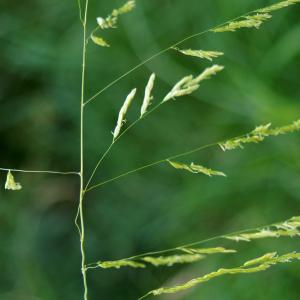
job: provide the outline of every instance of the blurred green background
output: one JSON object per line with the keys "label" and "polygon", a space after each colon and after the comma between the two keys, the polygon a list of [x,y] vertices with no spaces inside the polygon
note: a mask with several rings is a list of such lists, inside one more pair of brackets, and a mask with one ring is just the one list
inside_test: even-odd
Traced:
{"label": "blurred green background", "polygon": [[[88,194],[85,203],[88,261],[119,259],[146,251],[163,249],[242,229],[264,225],[299,215],[300,201],[300,139],[298,133],[268,140],[260,145],[249,145],[243,150],[223,153],[219,148],[211,148],[185,158],[186,162],[193,161],[225,172],[229,178],[210,178],[177,171],[166,165],[157,166],[107,185]],[[227,55],[215,61],[226,66],[225,71],[203,84],[195,94],[166,104],[142,122],[115,147],[97,174],[95,182],[106,179],[164,157],[249,131],[259,124],[283,125],[299,118],[300,101],[300,6],[295,5],[274,13],[274,17],[259,30],[241,30],[235,33],[209,34],[186,42],[181,48],[189,48],[224,51]],[[40,0],[17,1],[11,0],[0,3],[0,58],[0,129],[1,139],[0,166],[9,168],[71,170],[79,170],[79,111],[81,48],[81,32],[76,1]],[[74,225],[77,204],[78,178],[70,176],[15,174],[24,187],[22,191],[13,193],[4,190],[5,173],[1,171],[0,210],[0,300],[69,300],[82,299],[82,290],[78,234]],[[208,0],[204,1],[138,0],[136,11],[121,18],[118,29],[104,34],[113,47],[106,50],[90,44],[88,50],[87,95],[91,95],[142,60],[186,36],[209,28],[253,9],[268,5],[272,1]],[[110,142],[118,111],[127,93],[135,86],[139,89],[138,99],[128,114],[128,124],[137,118],[145,84],[151,72],[156,72],[155,101],[159,101],[176,81],[187,74],[197,74],[211,64],[207,61],[181,56],[174,52],[168,52],[138,70],[104,93],[86,108],[86,135],[85,159],[87,174]],[[136,299],[151,289],[184,281],[224,266],[236,266],[245,260],[275,250],[281,252],[299,250],[299,240],[281,239],[248,244],[229,244],[242,252],[235,255],[215,255],[192,266],[138,270],[97,270],[89,273],[90,299]],[[182,294],[166,296],[160,299],[228,299],[287,300],[299,298],[300,263],[292,263],[261,274],[221,278]],[[124,1],[90,1],[89,28],[94,28],[96,16],[104,16]],[[221,240],[210,245],[220,246]]]}

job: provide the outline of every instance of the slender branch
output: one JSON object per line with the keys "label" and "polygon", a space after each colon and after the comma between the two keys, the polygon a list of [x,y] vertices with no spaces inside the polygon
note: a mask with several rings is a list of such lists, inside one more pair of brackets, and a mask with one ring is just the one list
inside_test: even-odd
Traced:
{"label": "slender branch", "polygon": [[206,145],[193,149],[189,151],[170,156],[165,158],[148,164],[130,171],[126,172],[122,174],[107,180],[94,185],[85,190],[85,192],[88,192],[93,190],[101,186],[106,184],[117,180],[128,175],[135,173],[154,166],[157,165],[167,162],[169,160],[175,159],[181,157],[186,156],[210,147],[216,146],[220,143],[218,142],[219,143],[214,143]]}
{"label": "slender branch", "polygon": [[82,17],[82,11],[81,4],[81,0],[77,0],[78,7],[79,11],[79,18],[82,24],[84,23],[84,21]]}
{"label": "slender branch", "polygon": [[92,172],[92,173],[86,185],[84,190],[86,191],[88,188],[96,172],[105,158],[107,157],[113,147],[118,141],[119,139],[127,133],[136,125],[142,120],[157,109],[164,103],[162,102],[161,102],[155,106],[141,117],[128,126],[109,146],[102,156],[101,156]]}
{"label": "slender branch", "polygon": [[101,90],[98,92],[93,96],[87,100],[84,104],[85,105],[89,104],[92,101],[105,91],[117,83],[122,79],[124,78],[150,61],[164,53],[171,49],[171,47],[169,47],[152,56],[144,61],[140,63],[131,69],[127,72],[122,75],[110,83]]}
{"label": "slender branch", "polygon": [[6,168],[2,168],[1,166],[0,171],[8,171],[24,173],[33,173],[46,174],[50,174],[67,175],[79,175],[80,177],[80,172],[63,172],[59,171],[45,170],[24,170],[20,169]]}
{"label": "slender branch", "polygon": [[[242,18],[247,15],[252,13],[256,11],[256,9],[245,14],[220,24],[201,32],[196,33],[192,35],[188,36],[177,42],[160,51],[157,53],[146,59],[122,75],[111,82],[103,88],[96,93],[90,98],[84,102],[84,106],[90,103],[96,99],[97,97],[124,78],[133,72],[146,64],[161,55],[171,50],[175,47],[180,45],[187,41],[196,37],[198,37],[212,31],[213,30],[221,26],[223,26],[229,23]],[[94,32],[98,29],[96,28],[91,32]]]}
{"label": "slender branch", "polygon": [[77,212],[75,217],[74,222],[75,225],[78,230],[78,232],[81,239],[81,229],[79,221],[80,209],[79,205],[78,204]]}
{"label": "slender branch", "polygon": [[[82,72],[81,89],[80,112],[80,192],[78,212],[76,217],[75,222],[78,228],[80,236],[81,262],[81,269],[83,281],[84,289],[84,300],[88,300],[88,290],[86,270],[85,243],[85,228],[83,211],[84,189],[84,108],[85,86],[86,60],[86,56],[87,46],[86,42],[87,26],[87,20],[88,8],[89,0],[86,0],[83,24],[83,42],[82,65]],[[78,224],[78,215],[80,220],[80,227]]]}
{"label": "slender branch", "polygon": [[187,156],[202,150],[216,146],[217,146],[224,143],[229,140],[233,140],[243,138],[248,136],[252,132],[248,132],[248,133],[228,139],[198,147],[191,150],[173,155],[157,161],[148,164],[135,169],[129,171],[112,178],[98,183],[92,186],[84,191],[88,192],[108,183],[115,181],[121,178],[126,176],[137,172],[154,166],[168,161],[171,160],[185,156]]}
{"label": "slender branch", "polygon": [[87,42],[89,42],[89,41],[92,37],[100,28],[99,26],[98,26],[94,28],[89,35],[87,39]]}
{"label": "slender branch", "polygon": [[102,156],[101,156],[92,172],[86,185],[85,186],[84,190],[85,192],[88,188],[96,172],[100,166],[105,157],[106,157],[112,148],[116,141],[114,142],[112,142]]}
{"label": "slender branch", "polygon": [[[182,248],[188,248],[200,245],[206,243],[225,238],[227,236],[233,236],[238,235],[249,232],[262,230],[266,228],[275,226],[279,224],[282,224],[282,222],[276,222],[278,223],[273,223],[268,225],[264,225],[262,226],[249,229],[250,228],[246,229],[228,233],[201,240],[191,243],[163,250],[147,252],[133,256],[121,259],[124,260],[133,260],[141,258],[147,256],[159,255],[163,254],[177,251],[181,249]],[[89,263],[86,267],[87,270],[100,268],[97,262],[93,262],[95,263]]]}

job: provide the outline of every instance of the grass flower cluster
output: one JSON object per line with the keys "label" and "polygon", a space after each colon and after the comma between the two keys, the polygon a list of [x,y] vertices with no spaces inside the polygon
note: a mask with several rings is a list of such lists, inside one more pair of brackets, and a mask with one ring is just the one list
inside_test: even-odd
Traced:
{"label": "grass flower cluster", "polygon": [[[144,88],[143,100],[140,106],[140,113],[135,122],[125,126],[127,112],[133,105],[137,105],[138,88],[132,89],[126,97],[120,109],[114,127],[112,141],[87,178],[84,161],[85,154],[84,123],[85,110],[105,91],[148,62],[170,50],[176,50],[179,54],[208,60],[209,62],[226,54],[216,49],[212,50],[186,49],[180,47],[183,43],[204,34],[230,32],[234,32],[240,29],[254,28],[259,29],[263,23],[270,20],[274,11],[299,3],[300,0],[293,0],[283,1],[251,12],[235,19],[216,26],[200,33],[189,36],[154,55],[119,77],[90,98],[86,98],[86,71],[87,49],[90,41],[101,47],[107,47],[111,45],[98,33],[110,29],[116,29],[121,16],[130,12],[136,7],[136,1],[132,0],[126,2],[120,7],[115,9],[106,17],[98,17],[95,21],[95,27],[89,34],[88,29],[88,16],[89,0],[85,0],[84,9],[79,1],[79,13],[83,31],[82,52],[82,71],[80,105],[80,170],[71,172],[28,170],[20,170],[0,168],[0,171],[6,172],[7,179],[5,185],[5,190],[20,191],[23,186],[16,181],[13,173],[45,173],[63,175],[75,175],[79,177],[80,185],[80,191],[78,197],[78,211],[75,221],[79,234],[79,242],[81,254],[81,268],[84,291],[83,300],[89,300],[88,271],[98,268],[107,269],[119,269],[124,267],[135,268],[158,267],[171,267],[177,264],[184,264],[199,263],[208,256],[216,254],[233,255],[238,255],[239,251],[233,248],[226,248],[223,242],[227,241],[233,243],[242,241],[249,242],[257,239],[289,237],[294,238],[299,237],[300,217],[294,217],[286,221],[254,230],[224,235],[210,239],[219,242],[213,247],[199,247],[206,241],[201,241],[165,250],[142,254],[123,259],[89,262],[86,256],[86,234],[84,214],[84,201],[87,193],[111,182],[139,171],[161,164],[167,164],[175,169],[206,175],[210,177],[217,176],[226,177],[225,173],[198,164],[178,162],[177,158],[182,158],[204,149],[217,146],[226,151],[244,148],[248,144],[258,144],[267,138],[296,132],[300,130],[300,119],[285,126],[273,127],[269,124],[259,126],[250,132],[237,137],[192,149],[188,151],[170,156],[98,183],[94,183],[94,178],[101,165],[117,142],[135,126],[145,118],[156,111],[159,107],[179,98],[185,98],[199,90],[204,82],[224,70],[224,66],[215,64],[210,66],[194,75],[187,75],[182,78],[169,90],[165,92],[165,96],[161,100],[154,99],[155,86],[159,84],[156,73],[151,74]],[[300,259],[300,255],[297,251],[284,254],[273,252],[246,261],[238,267],[228,268],[221,268],[215,271],[192,279],[182,284],[155,289],[144,295],[141,299],[151,296],[156,296],[164,294],[172,294],[186,290],[221,276],[255,273],[265,271],[278,264],[286,263]]]}

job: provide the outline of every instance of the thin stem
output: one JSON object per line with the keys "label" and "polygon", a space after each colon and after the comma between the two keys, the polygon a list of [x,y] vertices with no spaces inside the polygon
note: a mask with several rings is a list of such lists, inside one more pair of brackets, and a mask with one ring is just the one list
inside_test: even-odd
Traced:
{"label": "thin stem", "polygon": [[112,148],[116,141],[114,142],[112,142],[104,153],[100,158],[97,163],[94,169],[91,174],[87,183],[85,186],[84,190],[85,192],[88,188],[96,172],[100,166],[105,157],[106,157]]}
{"label": "thin stem", "polygon": [[[80,235],[81,263],[81,270],[83,279],[84,291],[84,300],[88,300],[88,290],[86,270],[85,243],[85,229],[83,209],[84,191],[84,140],[83,136],[84,132],[84,108],[85,86],[86,60],[86,54],[87,46],[86,42],[87,26],[87,20],[88,6],[89,0],[86,0],[84,16],[83,27],[83,43],[82,66],[82,73],[81,90],[80,113],[80,190],[79,207],[78,209],[80,221],[80,228],[78,225],[78,228]],[[77,216],[75,222],[77,225]]]}
{"label": "thin stem", "polygon": [[77,0],[78,7],[79,11],[79,18],[82,24],[84,23],[84,20],[82,18],[82,11],[81,4],[81,0]]}
{"label": "thin stem", "polygon": [[110,83],[101,90],[98,92],[93,96],[87,100],[84,104],[85,105],[89,104],[92,101],[105,91],[117,83],[122,79],[136,70],[139,69],[139,68],[155,58],[168,51],[171,48],[167,48],[154,55],[142,62],[137,65],[119,77]]}
{"label": "thin stem", "polygon": [[85,187],[85,191],[89,189],[88,188],[96,172],[105,158],[107,157],[113,147],[121,137],[125,135],[127,133],[137,124],[151,113],[153,112],[160,107],[163,103],[164,102],[161,102],[147,112],[141,117],[135,121],[122,132],[109,146],[102,156],[101,156],[92,172],[92,173]]}
{"label": "thin stem", "polygon": [[33,173],[46,174],[50,174],[67,175],[79,175],[80,177],[80,172],[70,171],[72,172],[51,171],[53,170],[24,170],[20,169],[6,168],[2,168],[1,166],[0,171],[8,171],[24,173]]}
{"label": "thin stem", "polygon": [[190,150],[191,151],[189,151],[170,156],[165,158],[148,164],[130,171],[126,172],[122,174],[107,180],[94,185],[84,191],[88,192],[108,183],[115,181],[121,178],[126,176],[140,171],[154,166],[160,164],[167,162],[167,161],[192,154],[201,150],[215,146],[216,146],[220,143],[214,143],[206,145]]}
{"label": "thin stem", "polygon": [[[243,15],[230,20],[218,25],[204,31],[196,33],[192,35],[188,36],[177,42],[160,51],[157,53],[146,59],[122,75],[111,82],[92,96],[92,97],[85,101],[84,105],[86,105],[90,103],[94,100],[101,94],[127,76],[133,72],[146,64],[161,55],[167,52],[177,46],[187,41],[196,37],[198,37],[212,31],[217,28],[244,17],[245,16],[251,13],[255,12],[255,10],[253,10]],[[94,31],[98,29],[94,29]]]}
{"label": "thin stem", "polygon": [[180,153],[173,155],[157,161],[148,164],[135,169],[129,171],[112,178],[98,183],[92,186],[84,191],[88,192],[97,188],[101,186],[117,180],[128,175],[132,174],[137,172],[154,166],[163,163],[167,162],[171,160],[185,156],[187,156],[205,149],[220,145],[221,144],[229,140],[232,140],[240,138],[247,137],[247,136],[252,133],[250,132],[239,136],[213,143],[202,146]]}
{"label": "thin stem", "polygon": [[89,42],[89,41],[92,37],[100,28],[98,25],[97,27],[95,27],[89,35],[87,39],[87,42]]}

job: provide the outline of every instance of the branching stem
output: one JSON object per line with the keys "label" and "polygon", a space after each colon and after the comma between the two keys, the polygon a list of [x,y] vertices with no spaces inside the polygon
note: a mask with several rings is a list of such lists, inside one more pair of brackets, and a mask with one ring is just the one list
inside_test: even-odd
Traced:
{"label": "branching stem", "polygon": [[81,263],[81,270],[83,279],[84,291],[84,300],[88,300],[88,290],[86,270],[85,243],[85,229],[83,208],[84,192],[84,137],[83,139],[84,133],[84,108],[85,86],[86,60],[86,55],[87,45],[86,41],[87,27],[87,17],[89,0],[86,0],[85,7],[83,25],[83,44],[82,67],[81,94],[80,109],[80,189],[79,206],[78,213],[79,211],[80,226],[78,226],[79,231],[80,235]]}
{"label": "branching stem", "polygon": [[136,125],[150,114],[159,108],[163,103],[164,102],[161,102],[155,106],[141,117],[128,126],[109,146],[102,156],[101,156],[96,165],[85,187],[85,191],[89,190],[89,187],[92,180],[96,172],[105,158],[107,157],[113,147],[119,140],[119,139],[127,133]]}
{"label": "branching stem", "polygon": [[[167,52],[175,47],[180,45],[189,40],[200,36],[205,34],[219,27],[244,17],[251,13],[255,12],[255,10],[247,13],[243,15],[230,20],[223,23],[201,32],[188,36],[181,40],[162,50],[143,61],[110,83],[87,100],[82,103],[84,107],[95,99],[104,92],[124,78],[136,70],[143,66],[157,57]],[[141,118],[137,120],[132,124],[113,142],[109,145],[107,149],[97,162],[87,183],[84,190],[88,191],[94,188],[89,188],[91,182],[96,172],[99,168],[101,164],[119,138],[120,138],[141,120],[160,106],[163,103],[160,103],[156,106]],[[90,37],[94,32],[98,30],[98,27],[96,27],[89,36],[86,40],[86,44]],[[128,174],[127,172],[124,176]],[[103,185],[101,184],[96,186]]]}

